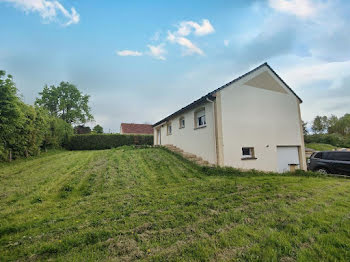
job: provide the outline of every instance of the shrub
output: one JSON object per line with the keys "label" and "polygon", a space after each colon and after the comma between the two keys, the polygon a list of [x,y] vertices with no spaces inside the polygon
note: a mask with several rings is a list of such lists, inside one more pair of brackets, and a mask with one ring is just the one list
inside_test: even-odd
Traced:
{"label": "shrub", "polygon": [[343,136],[339,134],[314,134],[312,135],[306,135],[304,138],[306,143],[316,143],[329,144],[338,147],[350,147],[350,138]]}
{"label": "shrub", "polygon": [[72,150],[96,150],[109,149],[118,147],[126,145],[153,145],[153,135],[133,135],[111,134],[86,134],[84,135],[75,135],[71,136],[69,140],[67,145],[67,149]]}

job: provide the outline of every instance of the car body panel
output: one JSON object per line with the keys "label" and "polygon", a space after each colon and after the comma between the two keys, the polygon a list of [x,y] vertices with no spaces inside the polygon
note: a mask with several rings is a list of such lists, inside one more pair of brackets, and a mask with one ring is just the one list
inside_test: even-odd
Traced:
{"label": "car body panel", "polygon": [[350,152],[334,151],[324,151],[320,152],[316,152],[312,154],[308,162],[308,170],[315,171],[319,170],[320,169],[325,169],[329,173],[337,174],[350,175]]}

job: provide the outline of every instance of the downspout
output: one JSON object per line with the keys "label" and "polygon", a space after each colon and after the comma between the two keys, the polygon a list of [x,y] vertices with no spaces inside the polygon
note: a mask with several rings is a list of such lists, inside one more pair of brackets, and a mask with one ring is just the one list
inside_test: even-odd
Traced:
{"label": "downspout", "polygon": [[219,165],[218,160],[217,144],[216,127],[216,123],[215,108],[214,101],[210,100],[208,97],[205,99],[213,105],[213,111],[212,109],[213,115],[213,120],[214,126],[213,124],[214,136],[214,147],[216,159],[216,161],[215,161],[217,165]]}

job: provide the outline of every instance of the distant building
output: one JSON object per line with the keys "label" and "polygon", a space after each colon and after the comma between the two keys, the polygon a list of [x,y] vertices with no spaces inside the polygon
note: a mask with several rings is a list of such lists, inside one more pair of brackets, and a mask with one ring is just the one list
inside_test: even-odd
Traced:
{"label": "distant building", "polygon": [[81,125],[79,125],[74,128],[75,134],[90,134],[91,132],[91,131],[90,127],[88,127]]}
{"label": "distant building", "polygon": [[120,133],[123,134],[138,134],[149,135],[153,135],[153,129],[152,125],[147,124],[143,124],[125,123],[121,123],[120,128]]}

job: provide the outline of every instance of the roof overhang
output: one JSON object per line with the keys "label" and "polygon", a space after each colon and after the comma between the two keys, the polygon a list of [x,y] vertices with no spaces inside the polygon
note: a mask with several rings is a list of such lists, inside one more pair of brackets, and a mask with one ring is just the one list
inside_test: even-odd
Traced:
{"label": "roof overhang", "polygon": [[196,107],[204,103],[208,102],[208,98],[210,100],[214,100],[215,98],[215,93],[213,92],[211,92],[197,100],[188,105],[184,107],[172,114],[159,121],[152,125],[154,127],[156,127],[167,122],[168,121],[172,118],[183,113]]}
{"label": "roof overhang", "polygon": [[194,108],[199,105],[208,101],[208,99],[210,100],[214,100],[217,92],[234,83],[252,73],[266,66],[287,88],[291,91],[294,96],[298,99],[299,103],[303,102],[299,96],[292,90],[276,72],[265,62],[259,66],[244,74],[231,81],[224,85],[218,88],[211,92],[179,110],[163,119],[152,125],[153,127],[157,127],[161,124],[165,123],[172,118],[186,111]]}

